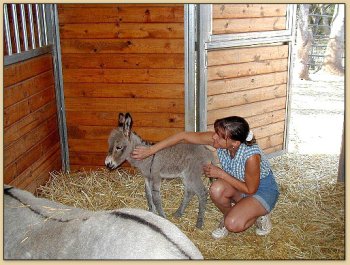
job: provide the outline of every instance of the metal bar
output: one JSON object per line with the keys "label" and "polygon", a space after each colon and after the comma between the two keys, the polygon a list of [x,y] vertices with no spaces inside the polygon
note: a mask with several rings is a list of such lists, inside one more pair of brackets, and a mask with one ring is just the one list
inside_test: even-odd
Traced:
{"label": "metal bar", "polygon": [[18,23],[17,15],[16,4],[11,4],[12,9],[13,21],[14,27],[15,39],[16,49],[17,53],[20,53],[21,51],[20,39]]}
{"label": "metal bar", "polygon": [[59,130],[61,149],[61,153],[62,165],[64,172],[69,172],[70,170],[69,153],[68,140],[66,120],[65,109],[64,92],[64,88],[62,68],[62,63],[60,41],[59,27],[58,16],[57,5],[55,4],[50,5],[51,9],[51,13],[48,19],[48,25],[53,28],[52,33],[52,38],[53,48],[53,57],[54,67],[55,83],[56,99]]}
{"label": "metal bar", "polygon": [[309,14],[309,16],[323,17],[327,17],[332,18],[333,16],[332,15],[328,15],[314,14]]}
{"label": "metal bar", "polygon": [[296,40],[296,32],[297,30],[295,26],[296,24],[296,7],[295,5],[292,11],[288,14],[290,21],[291,30],[290,32],[291,36],[290,41],[288,44],[289,48],[288,49],[288,66],[287,73],[288,71],[286,98],[286,106],[285,104],[286,112],[283,137],[284,139],[283,145],[283,149],[282,151],[288,152],[289,146],[290,130],[291,110],[292,92],[293,88],[292,84],[294,69],[293,59],[294,49],[297,47],[295,46]]}
{"label": "metal bar", "polygon": [[32,49],[35,49],[36,48],[35,33],[34,26],[33,13],[32,8],[32,4],[28,4],[29,21],[30,23],[30,30],[32,46]]}
{"label": "metal bar", "polygon": [[45,10],[45,4],[42,5],[42,10],[43,26],[44,31],[43,33],[44,41],[44,45],[48,45],[47,27],[46,19]]}
{"label": "metal bar", "polygon": [[28,38],[26,25],[26,21],[25,8],[24,4],[20,4],[21,13],[21,17],[22,27],[23,35],[24,47],[25,51],[28,51]]}
{"label": "metal bar", "polygon": [[12,55],[12,45],[10,29],[8,14],[7,4],[4,4],[4,22],[7,45],[7,47],[8,55]]}
{"label": "metal bar", "polygon": [[185,46],[185,110],[185,131],[197,131],[196,124],[196,73],[197,69],[196,64],[196,53],[195,49],[196,39],[196,5],[192,4],[184,4],[184,11]]}
{"label": "metal bar", "polygon": [[38,35],[38,39],[39,47],[40,47],[44,46],[42,44],[42,40],[41,23],[41,19],[39,11],[39,4],[35,4],[36,12],[37,25]]}
{"label": "metal bar", "polygon": [[48,41],[47,45],[53,44],[54,32],[53,34],[54,29],[52,25],[51,17],[52,9],[52,5],[50,4],[45,4],[45,8],[44,6],[45,12],[45,18],[47,27],[47,37]]}
{"label": "metal bar", "polygon": [[264,44],[282,43],[286,42],[290,42],[292,37],[291,35],[287,36],[279,36],[268,38],[245,39],[239,40],[234,40],[222,42],[212,43],[208,43],[208,49],[218,49],[234,47],[243,46],[259,45]]}
{"label": "metal bar", "polygon": [[328,25],[316,24],[309,24],[309,26],[313,26],[322,27],[329,27],[329,28],[332,26]]}
{"label": "metal bar", "polygon": [[52,45],[48,45],[48,46],[41,47],[36,49],[33,49],[19,53],[12,54],[11,56],[4,56],[4,64],[5,66],[9,65],[26,60],[32,58],[45,54],[52,52]]}
{"label": "metal bar", "polygon": [[198,4],[198,13],[197,26],[198,30],[197,34],[198,46],[197,50],[198,56],[197,58],[198,68],[199,69],[197,77],[198,78],[197,83],[197,98],[198,102],[197,106],[198,118],[198,131],[207,131],[207,87],[208,83],[207,76],[208,78],[207,67],[207,45],[210,39],[210,36],[212,32],[212,4]]}

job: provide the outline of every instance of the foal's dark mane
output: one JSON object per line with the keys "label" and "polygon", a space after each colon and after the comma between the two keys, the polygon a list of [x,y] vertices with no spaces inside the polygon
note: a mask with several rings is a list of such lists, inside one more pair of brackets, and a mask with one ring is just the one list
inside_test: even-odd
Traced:
{"label": "foal's dark mane", "polygon": [[133,134],[137,136],[141,141],[141,144],[144,145],[148,146],[153,145],[154,145],[154,143],[150,141],[145,140],[141,137],[134,131],[133,130]]}

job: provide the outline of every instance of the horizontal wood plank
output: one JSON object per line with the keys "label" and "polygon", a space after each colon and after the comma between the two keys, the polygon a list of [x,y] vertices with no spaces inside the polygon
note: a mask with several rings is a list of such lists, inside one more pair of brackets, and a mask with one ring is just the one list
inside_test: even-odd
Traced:
{"label": "horizontal wood plank", "polygon": [[58,130],[57,128],[55,131],[50,134],[39,143],[28,150],[5,168],[4,173],[4,179],[5,183],[9,183],[28,168],[43,156],[46,156],[46,152],[53,146],[60,142]]}
{"label": "horizontal wood plank", "polygon": [[39,172],[39,176],[38,174],[33,181],[29,182],[29,183],[24,189],[35,194],[39,191],[37,189],[41,186],[46,184],[50,179],[50,172],[55,171],[59,171],[60,168],[61,170],[61,162],[59,156],[55,155],[57,156],[52,157],[55,158],[50,161],[50,163],[47,163],[46,167],[44,167],[42,171]]}
{"label": "horizontal wood plank", "polygon": [[184,54],[184,39],[61,39],[61,48],[62,54],[69,53],[132,53],[175,53]]}
{"label": "horizontal wood plank", "polygon": [[124,6],[119,4],[119,5],[106,6],[102,5],[80,8],[76,6],[78,8],[71,8],[68,6],[61,6],[58,11],[59,15],[59,21],[61,24],[70,23],[106,23],[108,22],[113,23],[122,22],[145,23],[174,22],[184,22],[184,8],[182,4],[180,6],[172,4],[168,6],[136,6]]}
{"label": "horizontal wood plank", "polygon": [[73,174],[77,172],[85,172],[94,171],[98,171],[106,167],[103,166],[105,165],[87,165],[75,164],[71,164],[70,166],[71,174]]}
{"label": "horizontal wood plank", "polygon": [[[103,140],[107,140],[111,132],[116,126],[96,126],[76,125],[70,124],[67,129],[69,139],[78,139],[97,140],[95,139]],[[133,130],[135,130],[139,136],[143,138],[144,140],[148,140],[152,139],[152,141],[157,141],[163,139],[168,136],[176,133],[182,131],[182,128],[169,128],[145,127],[134,127]]]}
{"label": "horizontal wood plank", "polygon": [[[184,128],[185,119],[184,114],[180,114],[165,112],[159,113],[131,113],[133,119],[133,123],[135,127],[156,127],[179,128]],[[67,111],[66,116],[67,124],[91,125],[104,126],[110,126],[117,127],[118,123],[118,118],[119,112],[113,111],[106,112],[88,111],[80,112],[82,111]]]}
{"label": "horizontal wood plank", "polygon": [[43,90],[48,87],[54,86],[54,79],[52,70],[50,70],[33,77],[25,80],[21,82],[8,87],[4,88],[4,108],[5,108],[23,100],[26,98],[31,96]]}
{"label": "horizontal wood plank", "polygon": [[[274,123],[282,121],[285,121],[285,115],[286,111],[285,109],[281,109],[279,110],[273,111],[257,115],[246,117],[244,117],[248,123],[251,129],[252,129],[264,126],[268,124]],[[209,124],[208,123],[207,129],[210,131],[215,131],[214,128],[213,123]]]}
{"label": "horizontal wood plank", "polygon": [[268,124],[283,121],[285,121],[286,117],[286,109],[280,109],[278,110],[269,112],[258,115],[247,117],[245,118],[249,124],[252,129],[256,128],[257,127],[261,127]]}
{"label": "horizontal wood plank", "polygon": [[91,110],[104,112],[105,111],[129,112],[154,113],[164,112],[173,113],[184,113],[184,103],[182,99],[134,99],[126,98],[122,100],[115,98],[108,99],[100,98],[66,98],[65,103],[66,111],[91,111]]}
{"label": "horizontal wood plank", "polygon": [[101,97],[106,98],[171,98],[184,99],[184,84],[140,84],[98,83],[80,83],[66,82],[65,85],[65,97],[92,97],[97,98]]}
{"label": "horizontal wood plank", "polygon": [[288,74],[287,70],[282,72],[272,72],[272,73],[256,75],[243,77],[224,79],[213,80],[208,82],[208,96],[219,94],[230,93],[237,91],[242,91],[266,86],[283,84],[287,83]]}
{"label": "horizontal wood plank", "polygon": [[28,60],[14,64],[4,67],[4,71],[3,75],[4,79],[4,88],[15,84],[52,69],[52,54],[47,54]]}
{"label": "horizontal wood plank", "polygon": [[214,66],[208,67],[208,81],[220,79],[248,76],[270,73],[276,72],[287,71],[288,65],[288,60],[283,58],[284,59],[267,60],[259,62],[249,62],[245,63],[235,64],[220,66]]}
{"label": "horizontal wood plank", "polygon": [[54,116],[44,122],[39,126],[32,130],[28,133],[12,144],[4,149],[4,166],[6,166],[17,159],[20,156],[27,152],[31,148],[35,145],[39,143],[41,140],[46,138],[46,136],[50,134],[57,129],[57,120],[56,116]]}
{"label": "horizontal wood plank", "polygon": [[184,69],[64,69],[63,74],[66,82],[89,82],[93,83],[95,82],[99,83],[103,82],[108,83],[146,83],[151,84],[155,83],[172,84],[184,84]]}
{"label": "horizontal wood plank", "polygon": [[98,23],[90,24],[92,23],[78,24],[62,24],[60,27],[60,35],[61,39],[73,38],[78,39],[93,39],[97,38],[110,39],[136,39],[140,38],[163,39],[184,39],[184,23],[130,23],[116,22],[118,23]]}
{"label": "horizontal wood plank", "polygon": [[54,87],[52,86],[28,98],[8,107],[4,109],[4,124],[5,128],[18,121],[31,113],[35,112],[37,110],[55,99],[55,94]]}
{"label": "horizontal wood plank", "polygon": [[88,56],[85,54],[71,54],[63,55],[62,60],[63,68],[72,69],[81,69],[85,68],[96,69],[113,69],[117,68],[124,69],[155,69],[159,68],[172,69],[184,69],[184,55],[182,54],[137,54],[117,54],[113,53],[111,54],[89,54]]}
{"label": "horizontal wood plank", "polygon": [[262,150],[268,149],[275,146],[279,146],[283,144],[284,140],[283,142],[284,134],[282,133],[278,133],[276,134],[267,136],[267,137],[262,138],[257,141]]}
{"label": "horizontal wood plank", "polygon": [[213,21],[212,32],[214,35],[219,34],[227,34],[244,33],[269,31],[286,30],[286,17],[268,17],[266,18],[250,18],[228,19],[214,19]]}
{"label": "horizontal wood plank", "polygon": [[[70,136],[69,141],[69,151],[72,152],[84,153],[88,153],[92,151],[100,153],[104,152],[107,153],[108,149],[108,144],[107,139],[74,139]],[[145,140],[152,142],[157,142],[162,140],[178,132],[183,131],[183,129],[177,128],[170,128],[166,130],[162,128],[163,129],[155,128],[156,129],[148,128],[135,128],[136,133]],[[157,134],[154,133],[156,130]]]}
{"label": "horizontal wood plank", "polygon": [[96,166],[103,167],[104,169],[105,165],[104,163],[105,161],[107,152],[106,151],[102,153],[91,153],[71,152],[70,155],[70,161],[71,165],[78,165],[82,167],[87,166]]}
{"label": "horizontal wood plank", "polygon": [[278,122],[269,124],[256,128],[255,128],[252,130],[256,138],[256,139],[260,139],[266,137],[278,134],[284,133],[285,123],[284,121],[280,121]]}
{"label": "horizontal wood plank", "polygon": [[274,146],[266,149],[263,151],[267,154],[270,154],[283,150],[283,145],[281,144],[276,146]]}
{"label": "horizontal wood plank", "polygon": [[37,110],[26,116],[20,120],[8,127],[4,131],[4,148],[10,145],[17,140],[32,130],[51,117],[56,114],[56,101],[51,101],[45,105]]}
{"label": "horizontal wood plank", "polygon": [[229,93],[211,96],[207,97],[207,109],[210,110],[223,108],[251,103],[269,99],[278,98],[286,96],[286,91],[287,87],[285,83],[284,85],[269,86],[256,89],[241,91],[233,93]]}
{"label": "horizontal wood plank", "polygon": [[223,117],[235,115],[245,117],[253,116],[262,114],[276,110],[285,109],[286,102],[286,98],[282,97],[282,98],[273,99],[260,102],[257,102],[249,104],[231,107],[215,110],[208,111],[207,120],[208,124],[214,124],[215,120]]}
{"label": "horizontal wood plank", "polygon": [[208,51],[208,66],[220,65],[233,64],[248,62],[262,62],[266,60],[273,59],[288,58],[288,45],[277,45],[275,46],[269,46],[246,48],[240,48],[220,50]]}
{"label": "horizontal wood plank", "polygon": [[287,6],[286,4],[212,4],[212,15],[214,19],[233,18],[243,18],[264,17],[269,17],[286,16],[286,12]]}
{"label": "horizontal wood plank", "polygon": [[39,171],[45,164],[45,163],[49,163],[51,162],[47,160],[50,158],[53,160],[57,158],[60,154],[60,144],[58,143],[53,146],[52,146],[46,151],[45,156],[43,156],[38,160],[36,161],[29,167],[8,184],[17,187],[24,187],[34,180],[36,176],[35,173],[39,167]]}
{"label": "horizontal wood plank", "polygon": [[120,8],[141,7],[148,7],[146,8],[153,7],[167,7],[182,6],[185,4],[179,4],[171,3],[167,4],[157,3],[129,3],[131,4],[123,3],[115,3],[111,4],[105,3],[95,3],[97,4],[89,3],[82,3],[84,4],[76,3],[71,3],[73,4],[67,3],[60,3],[62,4],[58,4],[58,9],[67,8],[103,8]]}
{"label": "horizontal wood plank", "polygon": [[60,169],[61,169],[61,164],[59,154],[59,150],[57,150],[54,154],[49,157],[37,168],[33,170],[32,174],[21,183],[22,188],[32,192],[35,192],[36,190],[39,186],[44,184],[49,180],[51,171],[56,171]]}

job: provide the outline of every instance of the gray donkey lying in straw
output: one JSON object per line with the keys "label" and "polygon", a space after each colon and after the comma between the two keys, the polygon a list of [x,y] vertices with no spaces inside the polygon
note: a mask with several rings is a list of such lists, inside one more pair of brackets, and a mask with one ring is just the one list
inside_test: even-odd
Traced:
{"label": "gray donkey lying in straw", "polygon": [[149,210],[156,213],[156,209],[162,217],[166,217],[162,206],[160,188],[162,178],[167,179],[181,177],[184,185],[184,197],[182,202],[175,214],[176,218],[182,216],[189,202],[195,194],[198,196],[199,204],[198,218],[195,226],[202,229],[204,222],[204,217],[207,200],[208,191],[202,181],[203,165],[213,162],[214,158],[210,150],[201,145],[185,144],[180,144],[164,149],[149,157],[142,160],[136,160],[131,157],[132,150],[138,145],[151,145],[144,141],[131,130],[132,126],[132,116],[128,113],[125,114],[119,113],[119,123],[118,128],[112,130],[108,140],[109,144],[109,148],[108,155],[105,160],[105,165],[111,170],[117,168],[120,164],[126,160],[133,166],[139,169],[145,178],[145,189]]}
{"label": "gray donkey lying in straw", "polygon": [[4,259],[141,259],[203,259],[202,255],[195,245],[171,222],[151,212],[139,209],[122,209],[110,211],[90,211],[71,207],[45,199],[36,197],[28,192],[8,186],[4,186]]}

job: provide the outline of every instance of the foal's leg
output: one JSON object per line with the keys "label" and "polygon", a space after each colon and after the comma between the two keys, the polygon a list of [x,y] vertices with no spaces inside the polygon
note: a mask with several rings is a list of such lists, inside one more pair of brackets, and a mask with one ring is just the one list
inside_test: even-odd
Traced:
{"label": "foal's leg", "polygon": [[145,190],[147,201],[149,207],[149,211],[153,211],[151,212],[156,213],[156,208],[153,202],[152,193],[152,182],[149,178],[145,178]]}
{"label": "foal's leg", "polygon": [[204,224],[205,214],[207,201],[208,193],[207,189],[204,185],[202,181],[201,177],[197,177],[194,182],[194,191],[196,194],[198,198],[199,206],[197,221],[196,226],[198,228],[202,228]]}
{"label": "foal's leg", "polygon": [[159,177],[155,177],[157,178],[153,178],[152,193],[153,202],[160,216],[166,218],[166,216],[162,207],[161,194],[160,195],[161,178]]}
{"label": "foal's leg", "polygon": [[182,202],[177,210],[174,214],[174,216],[178,218],[182,216],[185,210],[188,205],[188,204],[194,195],[195,194],[188,186],[184,185],[184,196]]}

